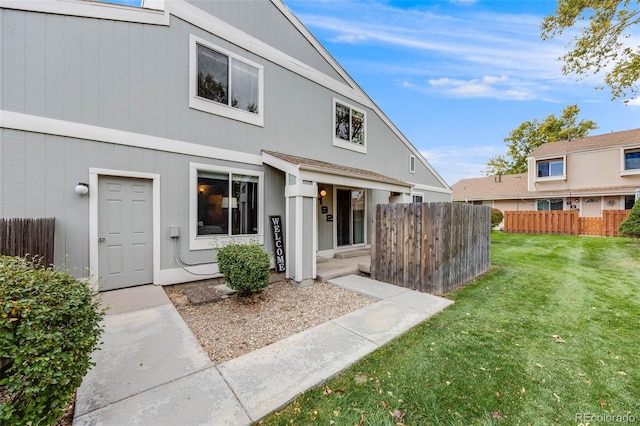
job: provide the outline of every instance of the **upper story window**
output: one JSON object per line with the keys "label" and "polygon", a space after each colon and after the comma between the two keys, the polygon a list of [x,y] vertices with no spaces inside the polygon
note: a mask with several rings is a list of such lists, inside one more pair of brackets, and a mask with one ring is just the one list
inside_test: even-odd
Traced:
{"label": "upper story window", "polygon": [[100,3],[106,3],[118,5],[134,7],[160,10],[164,10],[164,0],[93,0]]}
{"label": "upper story window", "polygon": [[228,51],[196,37],[191,35],[190,64],[190,107],[214,114],[260,126],[263,126],[263,67]]}
{"label": "upper story window", "polygon": [[409,158],[409,172],[411,173],[415,173],[415,165],[416,157],[412,155],[410,155]]}
{"label": "upper story window", "polygon": [[334,99],[334,146],[337,146],[366,154],[366,112],[362,111],[343,102]]}
{"label": "upper story window", "polygon": [[556,177],[562,177],[565,175],[564,166],[564,158],[558,158],[554,159],[546,160],[541,160],[536,162],[537,178]]}
{"label": "upper story window", "polygon": [[640,148],[636,148],[634,149],[624,150],[624,170],[640,170]]}

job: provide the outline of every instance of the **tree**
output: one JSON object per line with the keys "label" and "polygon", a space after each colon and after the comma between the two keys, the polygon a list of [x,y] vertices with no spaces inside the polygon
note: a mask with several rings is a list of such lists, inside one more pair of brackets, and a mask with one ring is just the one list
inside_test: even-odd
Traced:
{"label": "tree", "polygon": [[527,173],[527,158],[531,152],[544,143],[583,137],[587,136],[589,131],[597,128],[596,122],[589,120],[581,120],[577,123],[577,118],[580,112],[578,106],[574,104],[566,107],[562,112],[562,117],[556,117],[553,113],[541,122],[536,119],[522,123],[518,128],[510,132],[509,136],[504,139],[507,149],[506,155],[497,155],[490,159],[484,172],[488,175]]}
{"label": "tree", "polygon": [[631,210],[628,216],[619,226],[619,232],[621,236],[626,237],[636,238],[640,238],[640,200],[637,200]]}
{"label": "tree", "polygon": [[570,50],[558,59],[564,61],[562,69],[564,74],[574,73],[586,76],[591,72],[596,74],[604,70],[605,74],[604,82],[610,87],[613,99],[627,96],[627,91],[633,97],[638,95],[638,82],[640,78],[640,45],[630,44],[631,38],[628,30],[640,22],[640,0],[559,0],[555,15],[546,16],[541,25],[541,36],[543,40],[551,39],[576,26],[580,26],[580,33],[574,37],[568,46]]}

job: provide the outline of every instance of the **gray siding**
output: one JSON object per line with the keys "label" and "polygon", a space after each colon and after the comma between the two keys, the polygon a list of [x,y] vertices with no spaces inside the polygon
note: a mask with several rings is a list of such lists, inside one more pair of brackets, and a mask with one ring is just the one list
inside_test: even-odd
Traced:
{"label": "gray siding", "polygon": [[188,0],[188,2],[212,15],[217,17],[250,35],[261,40],[287,54],[347,85],[347,83],[310,43],[270,1],[260,0],[218,0],[214,1],[208,0]]}
{"label": "gray siding", "polygon": [[[160,229],[161,269],[176,268],[174,244],[168,233],[169,227],[180,227],[180,249],[183,259],[189,263],[213,261],[213,254],[211,250],[189,251],[189,163],[193,162],[261,171],[262,167],[144,149],[20,131],[0,129],[0,163],[3,177],[0,181],[0,217],[56,217],[55,264],[69,269],[79,276],[86,276],[89,251],[89,197],[76,194],[74,188],[78,182],[88,182],[89,167],[160,174]],[[268,215],[281,215],[284,221],[284,175],[274,169],[265,173],[264,215],[263,228],[267,245],[271,247],[268,220]]]}
{"label": "gray siding", "polygon": [[[2,40],[6,72],[2,79],[2,103],[7,110],[65,120],[257,154],[266,149],[372,170],[407,181],[442,186],[418,161],[416,175],[408,172],[409,150],[383,121],[371,110],[287,70],[249,53],[183,21],[173,18],[170,27],[137,24],[5,10],[2,14],[3,27],[10,29]],[[194,34],[265,66],[265,127],[255,126],[189,108],[189,34]],[[367,111],[367,139],[368,151],[366,155],[332,146],[334,97]]]}

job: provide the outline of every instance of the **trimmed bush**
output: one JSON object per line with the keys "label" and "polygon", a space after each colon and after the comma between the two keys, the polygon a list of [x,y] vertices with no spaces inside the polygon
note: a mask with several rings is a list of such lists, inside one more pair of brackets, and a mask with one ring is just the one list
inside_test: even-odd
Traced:
{"label": "trimmed bush", "polygon": [[493,208],[492,207],[491,214],[491,224],[492,228],[494,228],[498,226],[503,221],[504,215],[499,209]]}
{"label": "trimmed bush", "polygon": [[640,238],[640,200],[635,202],[628,216],[619,226],[619,232],[620,236],[627,237],[636,238]]}
{"label": "trimmed bush", "polygon": [[92,363],[89,358],[97,344],[102,331],[100,322],[104,315],[88,286],[66,273],[49,268],[41,268],[23,258],[0,256],[0,386],[0,424],[12,424],[47,425],[55,423],[72,397]]}
{"label": "trimmed bush", "polygon": [[268,286],[269,280],[270,259],[268,254],[260,245],[254,244],[241,244],[233,243],[219,249],[217,256],[220,271],[223,275],[229,287],[237,291],[240,296],[247,296],[259,291]]}

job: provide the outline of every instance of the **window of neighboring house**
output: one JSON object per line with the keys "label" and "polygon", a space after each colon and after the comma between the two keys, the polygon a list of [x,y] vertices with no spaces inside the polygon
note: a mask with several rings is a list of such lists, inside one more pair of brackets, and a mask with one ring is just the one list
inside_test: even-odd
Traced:
{"label": "window of neighboring house", "polygon": [[545,160],[537,162],[537,178],[550,177],[557,177],[564,176],[564,159],[553,159],[551,160]]}
{"label": "window of neighboring house", "polygon": [[357,109],[340,101],[334,100],[334,145],[344,148],[354,150],[359,152],[366,153],[366,112]]}
{"label": "window of neighboring house", "polygon": [[190,104],[192,108],[261,126],[263,125],[262,99],[263,95],[263,67],[196,37],[191,35],[191,64],[190,87],[191,93]]}
{"label": "window of neighboring house", "polygon": [[561,199],[542,199],[537,201],[537,210],[541,211],[554,210],[563,210],[563,200]]}
{"label": "window of neighboring house", "polygon": [[624,151],[624,170],[640,170],[640,149],[630,149]]}
{"label": "window of neighboring house", "polygon": [[191,249],[210,249],[212,238],[219,238],[223,241],[232,238],[244,239],[245,236],[252,238],[261,235],[262,173],[198,164],[191,164],[192,198],[192,229],[196,232],[191,234],[194,238],[191,245]]}
{"label": "window of neighboring house", "polygon": [[421,194],[414,194],[412,198],[412,202],[415,203],[423,203],[423,195]]}
{"label": "window of neighboring house", "polygon": [[415,173],[415,165],[416,157],[412,155],[410,155],[409,158],[409,169],[410,173]]}
{"label": "window of neighboring house", "polygon": [[625,197],[624,208],[625,210],[629,210],[633,208],[633,206],[635,203],[635,195],[626,195]]}

